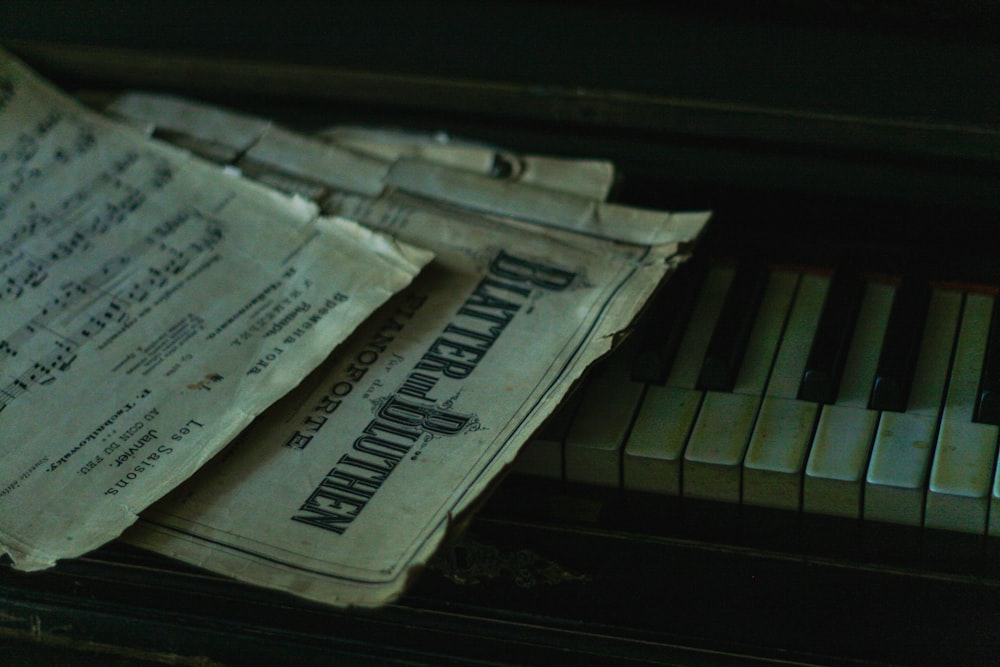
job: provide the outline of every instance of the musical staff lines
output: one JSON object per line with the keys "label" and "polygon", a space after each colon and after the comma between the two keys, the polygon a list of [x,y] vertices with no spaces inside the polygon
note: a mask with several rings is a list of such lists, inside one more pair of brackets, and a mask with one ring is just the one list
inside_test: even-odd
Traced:
{"label": "musical staff lines", "polygon": [[39,211],[34,203],[29,204],[29,210],[20,224],[0,243],[0,302],[20,299],[26,292],[41,285],[49,275],[53,265],[92,250],[101,238],[122,224],[146,202],[151,192],[163,188],[172,179],[173,171],[165,161],[157,160],[143,166],[138,175],[139,185],[134,185],[127,180],[129,170],[139,163],[140,154],[129,152],[116,159],[110,167],[100,173],[89,183],[72,193],[46,212]]}
{"label": "musical staff lines", "polygon": [[[33,388],[48,385],[71,366],[82,347],[108,333],[110,329],[119,330],[136,322],[135,308],[143,306],[147,309],[161,295],[165,296],[180,282],[191,264],[214,249],[223,238],[223,224],[192,210],[183,210],[152,227],[150,233],[135,242],[122,253],[104,261],[99,268],[80,280],[62,282],[42,304],[28,322],[0,340],[0,378],[13,378],[0,386],[0,413],[16,399]],[[7,375],[7,368],[19,362],[22,349],[30,344],[35,349],[41,336],[48,336],[49,353],[26,361],[19,374]]]}
{"label": "musical staff lines", "polygon": [[0,216],[16,198],[30,192],[44,176],[89,154],[97,145],[96,129],[89,123],[78,118],[68,117],[59,111],[54,109],[31,126],[20,131],[11,143],[0,148]]}
{"label": "musical staff lines", "polygon": [[50,385],[71,368],[88,345],[103,349],[181,285],[191,265],[216,247],[223,237],[223,224],[171,204],[154,218],[161,209],[148,206],[151,201],[171,201],[168,190],[174,182],[179,165],[170,157],[137,144],[106,139],[110,128],[65,108],[53,107],[33,116],[21,110],[12,113],[18,92],[17,81],[0,73],[0,136],[5,137],[0,147],[0,307],[5,311],[0,326],[0,412],[24,394]]}
{"label": "musical staff lines", "polygon": [[35,385],[44,386],[56,380],[54,373],[67,371],[77,358],[77,347],[69,342],[57,340],[55,344],[55,350],[38,361],[33,361],[30,367],[0,389],[0,413],[4,410],[10,403]]}

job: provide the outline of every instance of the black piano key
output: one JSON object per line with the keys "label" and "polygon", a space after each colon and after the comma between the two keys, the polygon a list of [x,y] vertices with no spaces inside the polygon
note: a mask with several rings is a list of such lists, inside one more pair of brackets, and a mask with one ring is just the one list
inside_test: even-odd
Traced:
{"label": "black piano key", "polygon": [[631,367],[631,380],[661,385],[666,381],[700,291],[707,269],[705,261],[694,259],[682,265],[674,275],[669,278],[650,306],[650,310],[642,320],[639,345]]}
{"label": "black piano key", "polygon": [[923,277],[909,275],[904,278],[896,290],[881,350],[869,404],[870,409],[900,412],[905,411],[916,366],[930,300],[930,286]]}
{"label": "black piano key", "polygon": [[975,410],[974,421],[989,424],[1000,425],[1000,315],[996,304],[994,304],[990,324]]}
{"label": "black piano key", "polygon": [[761,264],[746,264],[738,267],[728,291],[720,314],[713,331],[700,372],[698,382],[698,389],[721,391],[732,391],[769,277],[769,271]]}
{"label": "black piano key", "polygon": [[836,271],[827,293],[798,392],[798,399],[822,403],[834,403],[836,397],[864,291],[864,279],[855,271]]}

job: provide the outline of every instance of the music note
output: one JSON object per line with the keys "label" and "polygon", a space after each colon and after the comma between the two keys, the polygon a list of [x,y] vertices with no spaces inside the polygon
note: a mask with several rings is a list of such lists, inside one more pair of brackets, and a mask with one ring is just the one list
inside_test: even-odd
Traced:
{"label": "music note", "polygon": [[49,274],[45,267],[45,265],[29,258],[27,261],[29,268],[23,280],[25,285],[34,288],[38,287],[48,278]]}
{"label": "music note", "polygon": [[4,298],[10,298],[14,300],[18,299],[23,293],[23,287],[16,282],[13,278],[8,277],[5,282],[2,296],[0,296],[0,301]]}
{"label": "music note", "polygon": [[61,121],[63,117],[61,113],[57,111],[52,111],[38,122],[35,127],[37,135],[41,138],[49,132]]}
{"label": "music note", "polygon": [[35,156],[39,149],[39,141],[34,137],[26,133],[21,133],[17,139],[13,149],[13,156],[23,165],[29,163]]}
{"label": "music note", "polygon": [[89,290],[86,286],[72,281],[68,281],[60,286],[60,293],[45,304],[40,310],[37,319],[43,322],[55,316],[56,312],[64,312],[72,305],[82,297],[88,294]]}
{"label": "music note", "polygon": [[4,248],[10,250],[14,248],[23,238],[33,236],[35,232],[35,222],[29,218],[29,222],[16,228],[4,244]]}
{"label": "music note", "polygon": [[133,188],[130,192],[128,196],[124,198],[121,205],[124,210],[130,213],[133,212],[141,206],[146,200],[146,195],[140,191]]}
{"label": "music note", "polygon": [[6,338],[0,341],[0,353],[7,358],[15,358],[19,353],[20,347],[29,340],[35,331],[34,327],[25,326],[15,331]]}
{"label": "music note", "polygon": [[56,345],[61,351],[53,355],[50,368],[64,372],[69,369],[77,358],[76,350],[77,346],[71,343],[61,341],[57,341]]}
{"label": "music note", "polygon": [[59,242],[49,255],[51,260],[56,261],[66,258],[79,251],[86,251],[92,247],[90,240],[81,230],[76,230],[69,239]]}
{"label": "music note", "polygon": [[162,188],[173,179],[174,175],[173,169],[168,163],[159,163],[154,169],[153,177],[150,182],[150,183],[153,188],[158,190]]}
{"label": "music note", "polygon": [[154,267],[149,267],[148,271],[149,273],[149,283],[152,287],[157,289],[162,287],[168,282],[169,278],[164,272]]}
{"label": "music note", "polygon": [[187,267],[190,262],[190,260],[186,258],[183,252],[179,252],[177,256],[169,260],[162,268],[164,272],[176,275],[182,272]]}
{"label": "music note", "polygon": [[109,231],[111,225],[109,221],[105,216],[99,214],[94,216],[90,223],[88,224],[87,228],[90,233],[95,236],[99,236],[104,234]]}
{"label": "music note", "polygon": [[125,213],[122,207],[118,204],[107,202],[105,206],[104,216],[109,225],[116,225],[122,221],[125,217]]}
{"label": "music note", "polygon": [[13,194],[15,194],[19,192],[24,183],[24,172],[23,168],[18,168],[14,173],[8,184],[8,191]]}
{"label": "music note", "polygon": [[102,331],[106,328],[107,324],[103,319],[96,318],[93,316],[89,316],[86,324],[79,330],[79,335],[84,338],[88,338]]}
{"label": "music note", "polygon": [[77,155],[83,155],[96,145],[96,135],[92,128],[88,126],[82,126],[73,144],[73,149]]}
{"label": "music note", "polygon": [[199,253],[208,251],[215,247],[222,238],[223,234],[221,225],[211,223],[208,227],[204,236],[200,239],[192,243],[190,247]]}
{"label": "music note", "polygon": [[19,378],[18,378],[7,385],[3,392],[13,399],[15,399],[27,391],[27,386],[25,382]]}
{"label": "music note", "polygon": [[20,376],[17,382],[27,390],[30,385],[35,384],[45,385],[56,379],[51,374],[51,368],[38,362],[34,362],[31,368]]}
{"label": "music note", "polygon": [[88,315],[87,320],[80,328],[77,333],[78,338],[88,339],[104,330],[111,321],[123,322],[127,317],[127,313],[123,304],[119,303],[116,299],[112,298],[108,303],[95,314]]}
{"label": "music note", "polygon": [[107,309],[104,314],[104,317],[108,320],[116,319],[120,322],[124,320],[127,316],[124,306],[115,299],[112,299],[108,304]]}
{"label": "music note", "polygon": [[118,256],[103,263],[100,270],[87,278],[86,283],[95,286],[99,285],[119,274],[123,269],[131,263],[131,258],[124,256]]}
{"label": "music note", "polygon": [[144,286],[139,282],[137,282],[132,284],[126,294],[126,298],[133,303],[140,303],[146,300],[150,295],[151,291]]}
{"label": "music note", "polygon": [[[32,386],[45,386],[55,381],[55,372],[66,372],[77,359],[77,345],[65,340],[56,340],[54,344],[57,350],[40,360],[32,361],[31,366],[6,385],[0,392],[6,398],[0,399],[4,408],[21,395],[29,391]],[[5,342],[0,342],[0,350],[4,349]],[[8,344],[7,349],[13,349]]]}
{"label": "music note", "polygon": [[89,198],[89,193],[86,191],[81,190],[81,191],[76,192],[62,201],[60,207],[64,213],[66,213],[77,207]]}

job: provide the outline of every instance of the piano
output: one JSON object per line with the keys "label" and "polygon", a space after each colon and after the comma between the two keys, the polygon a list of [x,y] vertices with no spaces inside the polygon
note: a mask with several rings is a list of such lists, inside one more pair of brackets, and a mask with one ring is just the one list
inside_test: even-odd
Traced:
{"label": "piano", "polygon": [[1000,260],[995,239],[1000,207],[1000,44],[1000,6],[992,2],[777,2],[760,11],[722,0],[682,8],[591,1],[284,3],[139,4],[37,0],[0,6],[0,43],[70,91],[165,90],[251,111],[305,130],[351,121],[448,132],[526,151],[613,159],[624,174],[614,198],[633,205],[716,210],[712,226],[684,269],[664,285],[624,344],[590,373],[457,535],[399,601],[376,611],[337,610],[231,581],[118,543],[32,576],[0,566],[0,644],[6,664],[237,665],[395,664],[984,665],[1000,663],[1000,479],[997,466],[1000,366]]}

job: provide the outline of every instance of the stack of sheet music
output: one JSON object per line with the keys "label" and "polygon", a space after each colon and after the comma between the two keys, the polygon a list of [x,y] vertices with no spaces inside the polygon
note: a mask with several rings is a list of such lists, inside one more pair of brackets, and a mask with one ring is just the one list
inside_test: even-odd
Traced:
{"label": "stack of sheet music", "polygon": [[260,119],[186,100],[136,93],[117,98],[102,117],[52,89],[16,60],[0,52],[0,535],[0,547],[20,570],[42,569],[116,538],[252,583],[339,605],[379,605],[401,594],[411,576],[504,470],[586,370],[618,341],[658,285],[676,268],[710,216],[629,208],[605,201],[616,175],[609,162],[520,155],[440,136],[340,127],[309,137]]}

